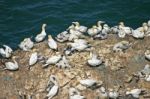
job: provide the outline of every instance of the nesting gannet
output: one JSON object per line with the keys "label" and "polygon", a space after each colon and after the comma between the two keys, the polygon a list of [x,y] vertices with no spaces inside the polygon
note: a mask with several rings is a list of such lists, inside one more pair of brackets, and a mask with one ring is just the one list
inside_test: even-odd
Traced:
{"label": "nesting gannet", "polygon": [[82,42],[79,42],[79,40],[74,40],[74,42],[72,43],[67,43],[67,45],[72,47],[72,50],[82,51],[90,47],[91,46],[87,43],[84,42],[87,42],[82,40]]}
{"label": "nesting gannet", "polygon": [[146,50],[145,54],[145,58],[150,61],[150,50]]}
{"label": "nesting gannet", "polygon": [[109,26],[107,25],[109,24],[104,24],[103,26],[103,30],[107,31],[106,32],[106,33],[110,33],[111,30]]}
{"label": "nesting gannet", "polygon": [[100,99],[102,98],[103,99],[107,99],[108,97],[108,93],[107,93],[105,88],[104,87],[100,87]]}
{"label": "nesting gannet", "polygon": [[68,39],[69,41],[73,41],[75,39],[82,38],[83,37],[83,33],[77,30],[76,30],[74,26],[70,26],[68,29],[69,33],[70,34]]}
{"label": "nesting gannet", "polygon": [[20,48],[25,51],[28,51],[32,49],[34,45],[33,40],[32,42],[30,38],[25,38],[19,45]]}
{"label": "nesting gannet", "polygon": [[92,79],[83,79],[85,80],[80,80],[80,84],[85,85],[83,86],[91,87],[96,84],[96,80]]}
{"label": "nesting gannet", "polygon": [[124,30],[120,29],[119,31],[118,29],[118,37],[121,38],[125,38],[126,34]]}
{"label": "nesting gannet", "polygon": [[3,69],[14,71],[14,70],[18,70],[19,68],[18,64],[15,59],[15,55],[14,57],[12,57],[13,62],[5,62],[5,68]]}
{"label": "nesting gannet", "polygon": [[85,33],[87,31],[87,27],[85,26],[80,26],[80,23],[78,22],[72,22],[75,26],[75,30],[79,31],[83,33]]}
{"label": "nesting gannet", "polygon": [[113,99],[117,99],[119,97],[119,93],[118,92],[113,90],[114,89],[110,89],[108,94],[109,96],[109,98]]}
{"label": "nesting gannet", "polygon": [[97,35],[100,31],[95,24],[94,27],[93,25],[91,29],[90,27],[87,31],[87,32],[89,36],[93,36]]}
{"label": "nesting gannet", "polygon": [[10,58],[12,55],[13,50],[8,46],[7,45],[3,45],[4,48],[5,46],[5,49],[1,48],[0,49],[0,54],[5,58]]}
{"label": "nesting gannet", "polygon": [[132,32],[132,28],[128,27],[127,28],[124,24],[124,22],[120,22],[118,28],[124,31],[125,33],[130,35]]}
{"label": "nesting gannet", "polygon": [[57,63],[62,57],[62,55],[58,52],[56,52],[56,55],[52,56],[47,59],[46,64],[43,65],[43,67],[45,67],[52,64],[53,65]]}
{"label": "nesting gannet", "polygon": [[38,59],[38,54],[33,48],[33,53],[31,53],[29,61],[29,66],[31,66],[37,63]]}
{"label": "nesting gannet", "polygon": [[144,75],[149,75],[150,73],[150,65],[148,64],[147,63],[142,71],[142,73],[146,74]]}
{"label": "nesting gannet", "polygon": [[62,56],[61,60],[57,63],[56,64],[57,67],[62,68],[70,68],[71,67],[68,61],[65,56]]}
{"label": "nesting gannet", "polygon": [[144,29],[143,28],[139,28],[135,30],[132,30],[132,36],[135,38],[140,39],[144,38]]}
{"label": "nesting gannet", "polygon": [[63,42],[67,41],[70,35],[67,31],[62,31],[64,32],[59,33],[56,38],[57,41],[59,42]]}
{"label": "nesting gannet", "polygon": [[98,56],[94,53],[90,52],[90,59],[88,60],[88,64],[93,67],[98,66],[101,64],[102,64],[102,60],[98,59]]}
{"label": "nesting gannet", "polygon": [[98,32],[102,31],[102,24],[106,22],[102,21],[99,21],[98,20],[97,25]]}
{"label": "nesting gannet", "polygon": [[58,49],[57,44],[57,42],[53,39],[51,35],[48,35],[48,45],[51,49],[56,50]]}
{"label": "nesting gannet", "polygon": [[116,34],[117,34],[119,29],[118,26],[113,26],[112,28],[111,26],[110,32]]}
{"label": "nesting gannet", "polygon": [[147,23],[147,24],[150,28],[150,19]]}
{"label": "nesting gannet", "polygon": [[79,81],[81,85],[85,86],[89,88],[95,89],[101,86],[103,82],[101,81],[97,81],[93,79],[89,78],[85,79]]}
{"label": "nesting gannet", "polygon": [[131,90],[126,92],[126,95],[131,95],[135,98],[139,98],[140,93],[141,95],[142,90],[140,89],[133,89]]}
{"label": "nesting gannet", "polygon": [[57,76],[51,75],[50,78],[49,83],[50,81],[55,85],[51,87],[53,88],[50,88],[48,94],[46,96],[49,98],[47,99],[52,99],[58,92],[59,88],[58,81],[56,77]]}
{"label": "nesting gannet", "polygon": [[42,25],[42,29],[41,33],[36,36],[35,39],[36,42],[40,42],[43,41],[46,36],[46,34],[45,30],[46,24],[44,24]]}
{"label": "nesting gannet", "polygon": [[146,81],[150,82],[150,75],[146,75],[145,78]]}
{"label": "nesting gannet", "polygon": [[123,51],[129,48],[131,44],[127,41],[122,41],[117,43],[116,43],[113,48],[113,50],[114,52]]}
{"label": "nesting gannet", "polygon": [[74,88],[70,88],[69,91],[69,99],[85,99],[85,97],[79,94],[81,93],[76,89]]}

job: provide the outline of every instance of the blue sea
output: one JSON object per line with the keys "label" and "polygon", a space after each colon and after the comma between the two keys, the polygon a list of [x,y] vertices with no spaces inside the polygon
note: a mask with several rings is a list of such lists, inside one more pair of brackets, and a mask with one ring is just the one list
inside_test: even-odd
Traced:
{"label": "blue sea", "polygon": [[98,20],[102,20],[109,24],[110,26],[117,25],[119,21],[124,21],[126,25],[136,28],[138,27],[144,22],[148,21],[150,18],[150,0],[0,0],[0,45],[5,44],[6,44],[14,48],[17,48],[19,43],[25,38],[28,37],[34,36],[41,31],[41,26],[44,22],[45,23],[47,24],[46,31],[48,34],[52,34],[54,36],[66,29],[71,23],[73,21],[79,21],[80,23],[89,27],[96,23]]}

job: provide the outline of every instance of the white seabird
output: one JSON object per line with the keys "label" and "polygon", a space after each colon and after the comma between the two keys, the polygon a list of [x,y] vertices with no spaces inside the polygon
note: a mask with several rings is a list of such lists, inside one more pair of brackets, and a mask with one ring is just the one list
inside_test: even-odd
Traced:
{"label": "white seabird", "polygon": [[121,38],[125,38],[126,34],[124,30],[120,29],[119,31],[118,29],[118,37]]}
{"label": "white seabird", "polygon": [[124,22],[120,22],[118,28],[122,30],[127,34],[130,35],[132,32],[132,28],[128,27],[127,28],[124,24]]}
{"label": "white seabird", "polygon": [[111,99],[117,99],[119,97],[119,93],[118,92],[113,90],[114,89],[110,89],[108,94]]}
{"label": "white seabird", "polygon": [[12,57],[13,62],[5,62],[5,68],[3,69],[7,70],[11,70],[12,71],[20,69],[19,68],[18,64],[15,59],[15,57]]}
{"label": "white seabird", "polygon": [[56,38],[57,41],[60,42],[64,42],[68,40],[70,35],[67,31],[62,31],[64,32],[59,33]]}
{"label": "white seabird", "polygon": [[145,58],[150,61],[150,50],[146,50],[145,54]]}
{"label": "white seabird", "polygon": [[87,27],[85,26],[80,26],[80,23],[78,22],[72,22],[75,26],[75,30],[77,30],[83,33],[85,33],[87,31]]}
{"label": "white seabird", "polygon": [[80,84],[81,84],[87,87],[91,87],[95,85],[96,85],[97,81],[96,83],[96,80],[92,79],[83,79],[85,80],[80,80]]}
{"label": "white seabird", "polygon": [[24,51],[28,51],[32,49],[34,45],[33,40],[32,42],[30,38],[25,38],[19,45],[20,48]]}
{"label": "white seabird", "polygon": [[36,36],[35,39],[36,42],[40,42],[44,40],[46,36],[46,31],[45,30],[46,24],[44,24],[42,25],[42,29],[41,33]]}
{"label": "white seabird", "polygon": [[[91,46],[87,43],[84,43],[87,41],[82,40],[82,41],[80,39],[78,40],[74,40],[74,42],[72,43],[67,43],[68,46],[71,46],[72,50],[82,51],[90,47]],[[80,41],[82,42],[80,42],[78,41]]]}
{"label": "white seabird", "polygon": [[38,54],[34,49],[33,52],[30,56],[29,62],[29,66],[31,66],[37,63],[38,59]]}
{"label": "white seabird", "polygon": [[123,41],[116,43],[113,48],[113,51],[116,52],[122,51],[128,49],[129,48],[131,44],[127,41]]}
{"label": "white seabird", "polygon": [[50,89],[49,90],[49,91],[47,95],[45,95],[49,98],[47,99],[52,99],[58,92],[59,88],[58,81],[56,77],[57,76],[51,75],[50,78],[49,83],[50,81],[55,85]]}
{"label": "white seabird", "polygon": [[145,36],[143,27],[139,28],[138,28],[134,30],[132,30],[132,36],[137,39],[141,39],[145,37],[143,36]]}
{"label": "white seabird", "polygon": [[101,64],[102,64],[102,60],[98,59],[98,56],[95,54],[91,52],[90,53],[90,59],[88,60],[88,64],[93,67],[98,66]]}
{"label": "white seabird", "polygon": [[[98,32],[102,31],[102,27],[103,29],[102,24],[106,22],[103,21],[99,21],[98,20],[97,25]],[[106,26],[106,25],[105,24],[105,26]],[[106,28],[105,27],[105,29],[106,29]]]}
{"label": "white seabird", "polygon": [[72,87],[72,88],[69,89],[69,99],[85,99],[85,97],[79,94],[81,93],[76,89]]}
{"label": "white seabird", "polygon": [[0,54],[5,58],[10,58],[12,55],[13,50],[8,46],[7,45],[3,45],[4,48],[5,46],[5,49],[1,48],[0,49]]}
{"label": "white seabird", "polygon": [[62,68],[70,68],[71,67],[68,61],[65,56],[62,56],[61,60],[57,63],[56,64],[57,67]]}
{"label": "white seabird", "polygon": [[56,50],[58,49],[57,42],[53,39],[51,35],[48,35],[48,45],[51,49]]}
{"label": "white seabird", "polygon": [[88,35],[92,37],[98,34],[100,31],[95,24],[94,27],[93,25],[91,29],[90,27],[87,31]]}
{"label": "white seabird", "polygon": [[127,91],[126,94],[126,95],[130,95],[129,94],[133,96],[135,98],[139,98],[140,93],[141,95],[142,90],[140,89],[132,89],[131,91]]}
{"label": "white seabird", "polygon": [[59,61],[62,57],[62,55],[58,52],[56,52],[56,55],[49,57],[47,61],[45,62],[47,63],[42,66],[45,67],[49,65],[53,65],[59,62]]}

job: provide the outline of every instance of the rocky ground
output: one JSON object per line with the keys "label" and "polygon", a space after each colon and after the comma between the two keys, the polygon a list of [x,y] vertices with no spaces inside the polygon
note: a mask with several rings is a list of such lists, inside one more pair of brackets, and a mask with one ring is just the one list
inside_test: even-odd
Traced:
{"label": "rocky ground", "polygon": [[[123,39],[118,38],[114,35],[109,35],[107,40],[93,40],[88,37],[86,38],[92,46],[96,48],[96,53],[102,58],[104,62],[102,66],[96,67],[90,67],[86,64],[89,57],[89,51],[81,52],[76,52],[70,56],[66,56],[72,68],[68,69],[61,69],[57,67],[52,65],[47,68],[42,68],[42,63],[39,62],[33,66],[32,66],[29,71],[28,66],[29,56],[31,52],[25,52],[20,50],[16,50],[13,54],[13,56],[16,56],[19,66],[19,70],[15,71],[9,71],[5,70],[0,71],[0,99],[23,99],[19,96],[24,96],[28,99],[27,96],[32,96],[32,99],[44,99],[47,93],[45,89],[50,76],[52,73],[58,77],[60,88],[58,94],[52,99],[68,99],[68,90],[70,86],[75,87],[80,90],[82,94],[88,99],[102,99],[98,98],[99,94],[97,90],[93,90],[88,88],[83,87],[79,82],[80,79],[88,78],[90,77],[94,79],[103,81],[103,85],[107,89],[111,88],[117,90],[121,94],[120,99],[128,99],[130,98],[125,98],[124,94],[127,89],[140,88],[145,89],[146,93],[140,96],[140,99],[146,99],[144,98],[150,99],[150,83],[140,79],[133,75],[143,69],[146,64],[150,64],[150,61],[145,60],[144,54],[145,50],[150,48],[150,37],[146,37],[141,40],[132,38],[134,37],[127,37]],[[115,53],[112,51],[113,45],[122,40],[126,40],[132,43],[131,47],[124,52]],[[37,52],[45,56],[50,56],[56,53],[50,49],[45,41],[34,45],[34,48],[37,49]],[[66,46],[66,43],[58,43],[59,49],[61,53]],[[0,59],[0,66],[2,67],[4,62],[9,60],[4,59]]]}

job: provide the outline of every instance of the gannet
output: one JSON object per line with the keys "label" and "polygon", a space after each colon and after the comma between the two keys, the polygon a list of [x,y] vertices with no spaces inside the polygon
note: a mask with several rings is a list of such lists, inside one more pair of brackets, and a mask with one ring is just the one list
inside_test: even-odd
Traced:
{"label": "gannet", "polygon": [[5,49],[1,48],[0,49],[0,54],[5,58],[10,58],[12,55],[13,50],[8,46],[7,45],[3,45],[4,48],[5,46]]}
{"label": "gannet", "polygon": [[90,53],[90,59],[88,60],[88,64],[93,67],[98,66],[101,64],[102,64],[102,60],[98,59],[98,56],[95,54],[91,52]]}
{"label": "gannet", "polygon": [[149,75],[150,73],[150,65],[148,64],[147,63],[142,71],[142,73],[146,74],[144,75]]}
{"label": "gannet", "polygon": [[87,31],[88,35],[90,36],[94,36],[98,34],[100,32],[96,25],[94,25],[94,27],[93,25],[91,29],[90,27]]}
{"label": "gannet", "polygon": [[59,42],[63,42],[67,41],[70,35],[67,31],[62,31],[64,32],[59,33],[56,38],[57,41]]}
{"label": "gannet", "polygon": [[19,68],[18,64],[15,59],[15,55],[14,57],[12,57],[13,62],[5,62],[5,68],[3,69],[14,71],[14,70],[18,70]]}
{"label": "gannet", "polygon": [[110,33],[110,31],[111,31],[109,26],[107,25],[109,24],[104,24],[103,27],[103,31],[104,29],[106,33]]}
{"label": "gannet", "polygon": [[45,30],[46,24],[44,24],[42,25],[42,29],[41,33],[36,36],[35,39],[36,42],[40,42],[43,41],[46,36],[46,34]]}
{"label": "gannet", "polygon": [[141,95],[142,90],[140,89],[132,89],[131,91],[127,91],[126,94],[127,95],[131,95],[135,98],[139,98],[140,93]]}
{"label": "gannet", "polygon": [[114,89],[110,89],[109,92],[109,94],[108,94],[111,99],[117,99],[119,97],[119,93],[118,92],[113,90]]}
{"label": "gannet", "polygon": [[69,89],[69,99],[85,99],[85,97],[79,94],[81,93],[76,89],[72,87]]}
{"label": "gannet", "polygon": [[82,51],[90,47],[89,44],[86,44],[82,42],[75,42],[71,43],[67,43],[67,45],[72,47],[72,50]]}
{"label": "gannet", "polygon": [[119,29],[118,26],[113,26],[112,28],[111,26],[110,32],[116,34],[117,34]]}
{"label": "gannet", "polygon": [[92,79],[83,79],[85,80],[80,80],[80,84],[81,84],[87,87],[91,87],[95,85],[96,85],[97,81],[96,83],[96,80]]}
{"label": "gannet", "polygon": [[20,48],[25,51],[28,51],[32,49],[34,45],[33,40],[32,42],[30,38],[25,38],[19,45]]}
{"label": "gannet", "polygon": [[118,29],[118,37],[121,38],[125,38],[126,34],[124,30],[120,29],[119,31]]}
{"label": "gannet", "polygon": [[47,61],[45,62],[47,63],[42,66],[45,67],[52,64],[53,65],[59,62],[59,61],[62,57],[62,55],[58,52],[56,52],[56,55],[49,57]]}
{"label": "gannet", "polygon": [[108,93],[107,93],[105,88],[104,87],[100,87],[100,99],[102,98],[103,99],[107,99],[108,97]]}
{"label": "gannet", "polygon": [[49,90],[49,91],[47,95],[45,95],[49,98],[47,99],[52,99],[58,92],[59,88],[58,81],[56,77],[57,76],[51,75],[50,78],[49,83],[50,81],[55,85],[50,89]]}
{"label": "gannet", "polygon": [[145,21],[142,25],[144,32],[145,33],[146,33],[148,29],[148,25]]}
{"label": "gannet", "polygon": [[69,41],[73,41],[75,39],[82,38],[83,37],[83,33],[77,30],[76,30],[74,26],[70,26],[68,31],[69,31],[70,34],[68,39]]}
{"label": "gannet", "polygon": [[85,26],[80,26],[80,23],[78,22],[72,22],[75,26],[75,30],[79,31],[83,33],[85,33],[87,31],[87,27]]}
{"label": "gannet", "polygon": [[38,59],[38,54],[34,49],[30,56],[29,62],[29,66],[31,66],[37,63]]}
{"label": "gannet", "polygon": [[143,28],[139,28],[135,30],[132,30],[132,36],[135,38],[140,39],[144,38],[144,29]]}
{"label": "gannet", "polygon": [[124,22],[120,22],[118,28],[122,30],[127,34],[130,35],[132,32],[132,28],[128,27],[127,28],[124,24]]}
{"label": "gannet", "polygon": [[146,50],[145,53],[145,58],[150,61],[150,50]]}
{"label": "gannet", "polygon": [[48,35],[48,45],[51,49],[56,50],[58,50],[57,43],[52,37],[51,35]]}
{"label": "gannet", "polygon": [[57,67],[62,68],[70,68],[71,67],[68,61],[65,56],[62,56],[61,60],[57,63],[56,64]]}
{"label": "gannet", "polygon": [[102,24],[106,22],[102,21],[99,21],[98,20],[97,25],[98,32],[102,31]]}
{"label": "gannet", "polygon": [[150,19],[147,23],[150,28]]}
{"label": "gannet", "polygon": [[113,50],[114,52],[123,51],[129,48],[131,44],[127,41],[122,41],[117,43],[116,43],[113,48]]}
{"label": "gannet", "polygon": [[150,82],[150,75],[146,75],[145,78],[146,81]]}

